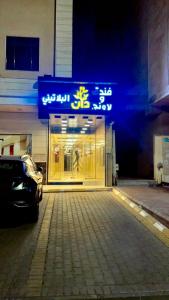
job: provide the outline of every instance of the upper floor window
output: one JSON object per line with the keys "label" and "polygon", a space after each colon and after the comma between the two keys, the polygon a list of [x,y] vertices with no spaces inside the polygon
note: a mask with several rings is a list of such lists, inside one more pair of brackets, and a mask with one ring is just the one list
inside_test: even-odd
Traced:
{"label": "upper floor window", "polygon": [[6,39],[6,69],[9,70],[34,71],[38,71],[39,69],[39,38],[21,37],[7,36]]}

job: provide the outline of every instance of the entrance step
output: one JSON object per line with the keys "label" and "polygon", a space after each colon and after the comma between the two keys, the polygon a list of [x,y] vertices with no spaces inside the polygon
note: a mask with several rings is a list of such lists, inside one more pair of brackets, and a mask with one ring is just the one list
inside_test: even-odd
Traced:
{"label": "entrance step", "polygon": [[72,185],[71,186],[65,185],[44,185],[43,188],[43,192],[47,193],[50,192],[74,192],[91,191],[112,191],[112,187],[98,186],[92,186]]}
{"label": "entrance step", "polygon": [[154,186],[156,185],[155,180],[139,179],[118,179],[117,182],[117,186]]}

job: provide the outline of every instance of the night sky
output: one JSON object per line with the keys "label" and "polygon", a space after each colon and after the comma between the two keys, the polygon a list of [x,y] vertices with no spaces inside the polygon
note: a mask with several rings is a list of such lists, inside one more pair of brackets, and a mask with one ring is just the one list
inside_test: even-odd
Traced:
{"label": "night sky", "polygon": [[84,80],[109,81],[117,82],[129,88],[136,84],[137,76],[136,72],[138,57],[138,35],[137,6],[138,0],[124,0],[114,1],[106,0],[102,1],[88,0],[74,0],[73,48],[73,74],[74,78],[80,78]]}

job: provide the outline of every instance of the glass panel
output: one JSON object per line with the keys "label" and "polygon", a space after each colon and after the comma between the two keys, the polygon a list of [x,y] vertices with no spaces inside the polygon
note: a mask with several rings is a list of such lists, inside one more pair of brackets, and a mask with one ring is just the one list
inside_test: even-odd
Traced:
{"label": "glass panel", "polygon": [[39,38],[23,37],[6,36],[6,69],[9,70],[17,70],[38,71],[39,69]]}
{"label": "glass panel", "polygon": [[0,134],[0,154],[3,155],[19,155],[30,154],[31,156],[32,150],[32,137],[31,135],[27,135],[21,134],[22,135],[16,134],[11,134],[4,135],[6,134]]}
{"label": "glass panel", "polygon": [[92,182],[96,185],[96,181],[100,181],[100,184],[104,185],[105,167],[105,131],[104,116],[97,120],[97,116],[92,116],[84,118],[78,115],[73,118],[69,115],[65,115],[58,117],[51,115],[50,118],[49,152],[49,163],[48,182],[55,182],[63,181],[74,182]]}
{"label": "glass panel", "polygon": [[69,172],[72,171],[73,166],[72,163],[72,157],[73,159],[72,154],[72,150],[68,150],[70,151],[68,153],[64,153],[64,172],[69,171]]}

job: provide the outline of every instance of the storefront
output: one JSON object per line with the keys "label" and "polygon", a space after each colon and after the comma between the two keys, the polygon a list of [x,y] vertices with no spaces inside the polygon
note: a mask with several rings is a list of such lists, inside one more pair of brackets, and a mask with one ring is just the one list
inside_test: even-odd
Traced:
{"label": "storefront", "polygon": [[38,83],[39,99],[38,107],[39,115],[39,119],[49,119],[48,159],[47,166],[47,180],[48,184],[76,184],[89,185],[110,186],[114,183],[116,175],[115,172],[115,135],[112,129],[113,119],[112,121],[113,99],[113,83],[95,83],[91,82],[87,83],[82,82],[60,81],[52,78],[39,77]]}

